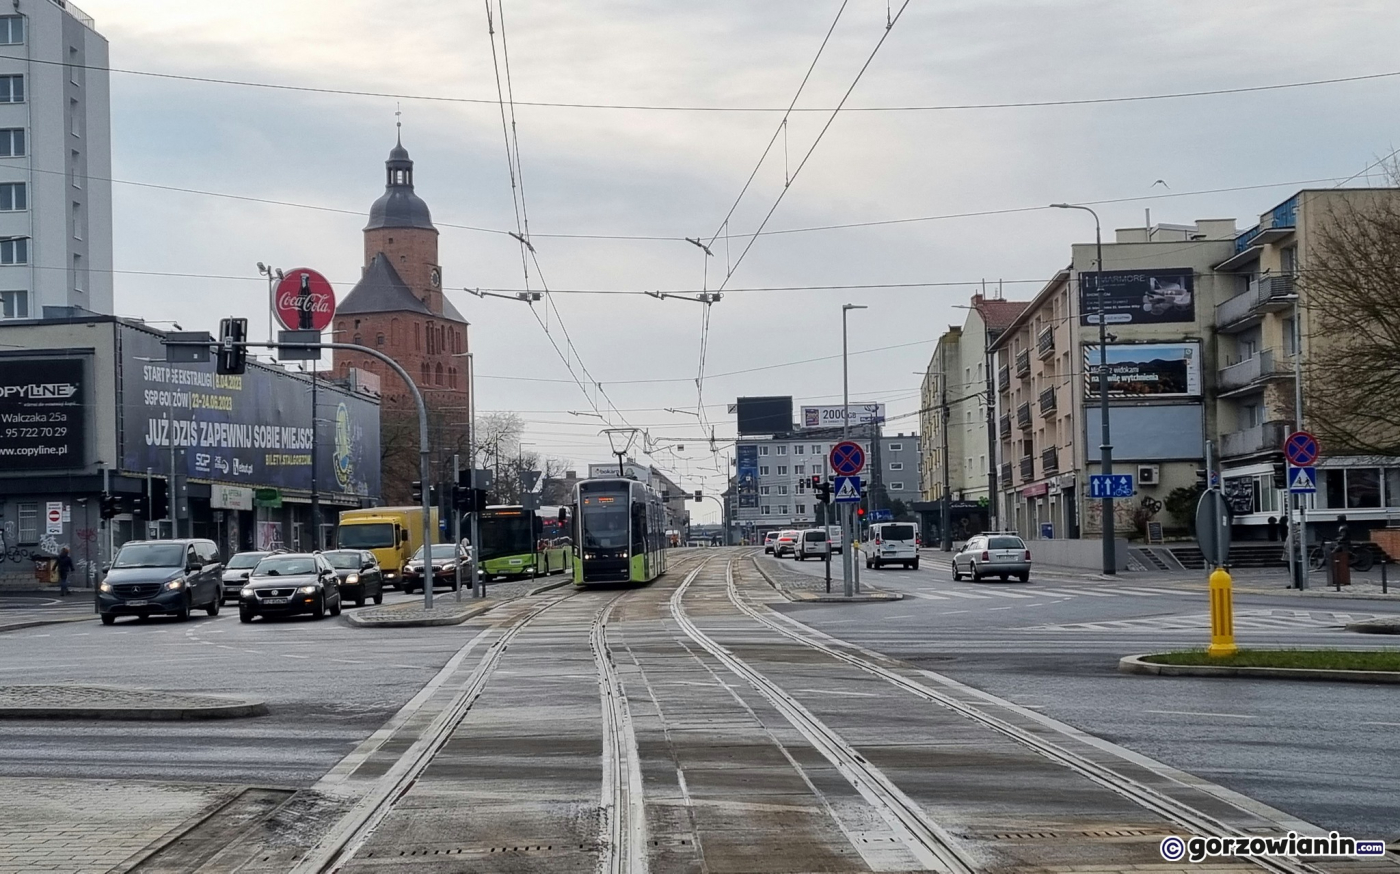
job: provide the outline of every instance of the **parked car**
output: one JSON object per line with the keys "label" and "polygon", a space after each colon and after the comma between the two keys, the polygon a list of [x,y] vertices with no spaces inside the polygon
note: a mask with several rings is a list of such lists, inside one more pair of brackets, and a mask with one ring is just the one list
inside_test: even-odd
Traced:
{"label": "parked car", "polygon": [[240,552],[231,557],[226,564],[222,576],[223,589],[221,602],[226,603],[231,600],[237,602],[241,588],[249,578],[253,569],[260,560],[272,553],[260,551],[256,552]]}
{"label": "parked car", "polygon": [[342,607],[338,575],[327,559],[321,553],[282,553],[268,556],[261,560],[240,592],[240,621],[250,624],[256,616],[281,616],[307,613],[320,620],[327,611],[338,616]]}
{"label": "parked car", "polygon": [[328,551],[323,554],[337,573],[341,597],[354,601],[357,607],[364,607],[367,598],[372,598],[375,605],[383,603],[383,574],[373,553],[367,550],[345,550]]}
{"label": "parked car", "polygon": [[919,563],[918,548],[914,525],[907,523],[890,522],[871,524],[870,529],[870,544],[867,554],[866,562],[867,568],[876,569],[892,564],[901,564],[906,568],[917,570]]}
{"label": "parked car", "polygon": [[782,530],[774,542],[773,555],[779,559],[785,555],[795,555],[796,548],[799,536],[799,532],[795,530]]}
{"label": "parked car", "polygon": [[976,582],[988,576],[997,576],[1004,581],[1013,575],[1023,582],[1028,581],[1031,568],[1031,555],[1023,540],[1016,534],[982,534],[970,538],[952,558],[952,574],[954,580],[960,580],[965,572]]}
{"label": "parked car", "polygon": [[763,545],[765,554],[772,554],[774,551],[774,544],[780,533],[776,531],[770,531],[765,534]]}
{"label": "parked car", "polygon": [[[456,568],[458,563],[463,564],[463,578],[467,577],[469,573],[471,556],[469,549],[465,546],[450,544],[432,544],[431,549],[431,567],[432,585],[436,588],[442,586],[456,590]],[[403,591],[410,594],[423,589],[425,576],[424,561],[424,551],[421,547],[409,561],[405,567],[402,587]]]}
{"label": "parked car", "polygon": [[826,530],[821,528],[801,530],[795,553],[795,558],[800,561],[811,557],[819,560],[827,558],[830,554],[830,540]]}
{"label": "parked car", "polygon": [[831,544],[831,549],[834,554],[842,554],[844,545],[844,536],[840,525],[827,525],[828,538]]}
{"label": "parked car", "polygon": [[217,615],[222,603],[223,567],[216,544],[205,539],[178,539],[178,540],[130,541],[121,547],[108,569],[98,592],[99,612],[103,625],[112,625],[119,615],[136,615],[141,622],[153,615],[171,615],[181,621],[187,620],[192,610],[202,608],[211,616]]}

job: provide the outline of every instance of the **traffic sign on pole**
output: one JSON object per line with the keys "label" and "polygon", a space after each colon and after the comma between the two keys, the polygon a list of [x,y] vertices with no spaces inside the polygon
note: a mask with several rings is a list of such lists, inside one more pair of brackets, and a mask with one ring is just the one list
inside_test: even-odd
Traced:
{"label": "traffic sign on pole", "polygon": [[1296,431],[1289,434],[1284,443],[1284,452],[1289,465],[1296,468],[1313,467],[1320,454],[1320,448],[1317,440],[1311,433],[1303,431]]}
{"label": "traffic sign on pole", "polygon": [[835,476],[833,486],[833,500],[838,503],[858,503],[861,499],[861,481],[859,477],[853,476]]}
{"label": "traffic sign on pole", "polygon": [[1290,467],[1288,481],[1289,492],[1294,494],[1311,493],[1316,493],[1316,468],[1308,466]]}
{"label": "traffic sign on pole", "polygon": [[863,470],[865,463],[865,451],[859,444],[851,441],[844,441],[835,445],[830,452],[829,460],[832,471],[839,477],[852,477],[857,475]]}
{"label": "traffic sign on pole", "polygon": [[1134,477],[1130,474],[1110,474],[1106,475],[1090,475],[1090,498],[1122,498],[1131,497],[1134,493]]}

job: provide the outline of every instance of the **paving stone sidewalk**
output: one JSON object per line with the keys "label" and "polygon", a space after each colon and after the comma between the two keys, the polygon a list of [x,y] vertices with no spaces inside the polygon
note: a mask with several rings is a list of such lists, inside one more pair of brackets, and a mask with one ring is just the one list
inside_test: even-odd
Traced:
{"label": "paving stone sidewalk", "polygon": [[96,619],[97,615],[94,610],[93,590],[74,589],[74,594],[61,599],[55,591],[27,592],[0,592],[0,632],[23,629],[45,625]]}
{"label": "paving stone sidewalk", "polygon": [[231,718],[265,715],[268,707],[261,701],[223,696],[199,695],[81,684],[0,685],[0,719],[122,719],[167,720]]}

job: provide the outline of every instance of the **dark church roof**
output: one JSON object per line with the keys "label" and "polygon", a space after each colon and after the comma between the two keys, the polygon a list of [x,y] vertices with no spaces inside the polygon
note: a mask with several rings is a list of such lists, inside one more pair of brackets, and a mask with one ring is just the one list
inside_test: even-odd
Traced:
{"label": "dark church roof", "polygon": [[410,289],[384,254],[380,253],[374,256],[361,279],[337,308],[337,314],[349,314],[391,312],[410,312],[433,315],[427,306]]}
{"label": "dark church roof", "polygon": [[400,140],[391,152],[386,163],[386,189],[384,194],[372,204],[366,230],[385,228],[409,228],[434,229],[428,205],[414,192],[413,179],[413,163]]}

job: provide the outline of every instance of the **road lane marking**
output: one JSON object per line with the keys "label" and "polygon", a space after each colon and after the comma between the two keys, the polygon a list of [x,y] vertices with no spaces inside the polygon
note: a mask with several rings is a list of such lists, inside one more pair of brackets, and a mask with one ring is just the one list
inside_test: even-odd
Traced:
{"label": "road lane marking", "polygon": [[958,610],[956,611],[942,611],[940,615],[952,615],[961,614],[969,612],[968,610]]}
{"label": "road lane marking", "polygon": [[908,592],[909,595],[916,598],[928,600],[947,600],[947,595],[938,595],[921,592]]}
{"label": "road lane marking", "polygon": [[1231,714],[1187,711],[1159,710],[1144,710],[1143,713],[1154,714],[1175,715],[1198,716],[1216,718],[1251,719],[1256,718],[1252,715]]}
{"label": "road lane marking", "polygon": [[956,597],[968,599],[990,600],[990,597],[986,595],[962,592],[947,591],[946,594]]}
{"label": "road lane marking", "polygon": [[986,594],[997,597],[1020,599],[1028,599],[1035,596],[1003,590],[990,588],[983,590]]}
{"label": "road lane marking", "polygon": [[989,608],[989,612],[1001,610],[1013,609],[1018,605],[1007,605],[1005,606]]}
{"label": "road lane marking", "polygon": [[1400,722],[1387,722],[1368,721],[1357,723],[1361,725],[1393,727],[1400,727]]}

